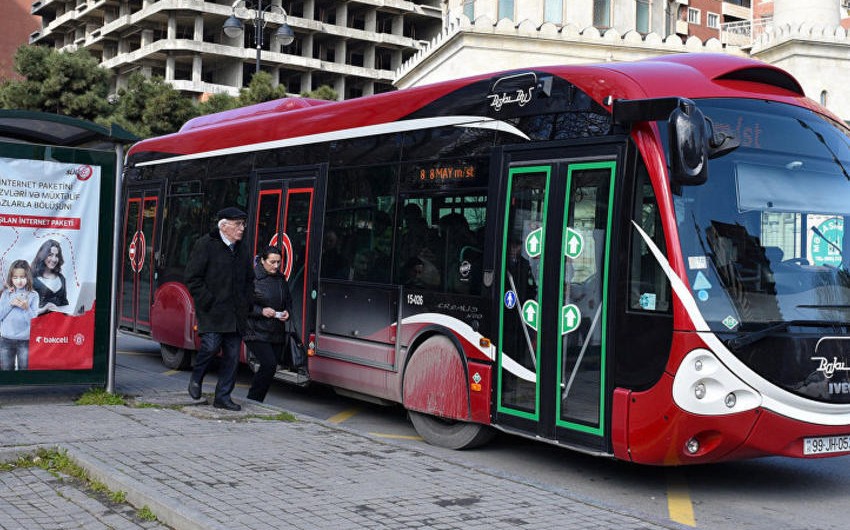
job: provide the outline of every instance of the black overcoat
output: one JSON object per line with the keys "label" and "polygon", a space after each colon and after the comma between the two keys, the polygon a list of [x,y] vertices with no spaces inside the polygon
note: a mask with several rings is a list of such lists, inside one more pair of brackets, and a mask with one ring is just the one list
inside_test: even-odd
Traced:
{"label": "black overcoat", "polygon": [[252,307],[248,315],[247,330],[244,337],[244,341],[260,341],[272,343],[283,343],[286,339],[286,324],[275,318],[268,318],[262,315],[263,308],[270,307],[278,312],[285,310],[292,314],[292,301],[287,280],[282,274],[268,274],[259,262],[254,269],[254,282]]}
{"label": "black overcoat", "polygon": [[233,251],[225,244],[217,228],[200,237],[194,246],[185,270],[185,283],[194,300],[199,333],[212,332],[226,333],[232,332],[245,333],[247,314],[250,308],[253,276],[250,257],[245,242],[237,242]]}

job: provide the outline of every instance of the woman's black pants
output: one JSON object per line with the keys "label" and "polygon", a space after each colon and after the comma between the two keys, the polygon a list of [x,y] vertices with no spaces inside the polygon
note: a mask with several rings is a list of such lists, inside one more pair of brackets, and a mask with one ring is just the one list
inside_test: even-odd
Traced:
{"label": "woman's black pants", "polygon": [[261,402],[264,400],[276,373],[278,361],[278,357],[282,344],[259,341],[246,341],[247,346],[260,365],[258,370],[254,375],[246,398]]}

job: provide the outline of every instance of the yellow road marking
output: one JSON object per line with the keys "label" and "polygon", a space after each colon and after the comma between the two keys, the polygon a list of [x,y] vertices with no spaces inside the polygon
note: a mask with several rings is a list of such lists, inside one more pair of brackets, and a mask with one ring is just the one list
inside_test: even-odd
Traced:
{"label": "yellow road marking", "polygon": [[695,527],[696,525],[693,507],[690,497],[687,483],[680,470],[668,472],[668,510],[670,519],[675,522],[689,526]]}
{"label": "yellow road marking", "polygon": [[381,438],[406,440],[423,441],[423,439],[421,436],[411,435],[400,435],[380,433],[371,432],[370,435],[375,436]]}
{"label": "yellow road marking", "polygon": [[359,408],[353,408],[341,412],[334,415],[327,419],[328,422],[336,424],[341,423],[347,420],[361,411]]}
{"label": "yellow road marking", "polygon": [[169,370],[165,372],[163,372],[163,375],[170,376],[178,374],[183,372],[176,370]]}

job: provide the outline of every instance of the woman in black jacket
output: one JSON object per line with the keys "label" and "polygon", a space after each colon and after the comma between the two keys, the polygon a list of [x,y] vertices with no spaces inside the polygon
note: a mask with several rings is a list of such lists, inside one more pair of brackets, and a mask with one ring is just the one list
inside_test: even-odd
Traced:
{"label": "woman in black jacket", "polygon": [[279,271],[281,263],[281,250],[270,245],[263,250],[254,269],[254,284],[253,301],[247,324],[247,331],[244,337],[244,341],[260,365],[259,370],[255,373],[247,397],[253,400],[263,402],[276,372],[279,355],[287,341],[285,322],[290,318],[292,303],[287,280]]}

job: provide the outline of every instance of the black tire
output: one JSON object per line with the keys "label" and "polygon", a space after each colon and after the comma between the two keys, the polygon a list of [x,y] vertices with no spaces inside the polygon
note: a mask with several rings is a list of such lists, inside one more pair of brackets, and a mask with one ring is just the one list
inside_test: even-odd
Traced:
{"label": "black tire", "polygon": [[186,370],[191,366],[192,352],[193,351],[164,344],[161,344],[161,356],[163,364],[168,368],[174,370]]}
{"label": "black tire", "polygon": [[458,450],[474,448],[485,444],[493,438],[496,432],[490,427],[485,425],[446,419],[414,411],[408,411],[412,423],[417,432],[422,436],[425,441],[432,445]]}

